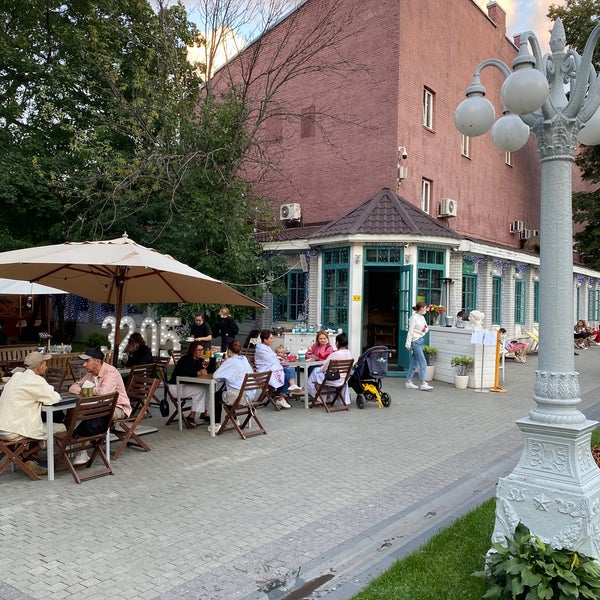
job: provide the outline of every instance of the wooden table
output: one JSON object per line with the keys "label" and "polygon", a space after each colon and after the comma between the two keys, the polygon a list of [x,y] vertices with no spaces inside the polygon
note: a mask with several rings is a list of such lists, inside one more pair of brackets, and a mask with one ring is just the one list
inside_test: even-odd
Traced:
{"label": "wooden table", "polygon": [[217,383],[223,383],[213,379],[212,375],[207,375],[203,377],[180,376],[176,377],[177,389],[178,419],[179,429],[181,432],[183,429],[183,423],[181,407],[181,396],[180,383],[189,383],[205,385],[209,386],[209,402],[210,436],[215,438],[215,394]]}
{"label": "wooden table", "polygon": [[[47,440],[47,465],[48,471],[47,476],[49,481],[54,480],[55,476],[54,453],[54,442],[53,419],[54,413],[60,410],[67,410],[76,406],[78,397],[71,395],[65,397],[57,403],[52,405],[42,405],[42,409],[46,414]],[[110,428],[108,428],[106,438],[106,456],[110,464]]]}
{"label": "wooden table", "polygon": [[302,361],[284,362],[282,365],[292,367],[296,370],[297,374],[297,385],[300,385],[300,376],[302,372],[306,372],[306,380],[304,384],[304,394],[305,408],[308,409],[309,407],[309,399],[307,382],[308,380],[308,371],[310,367],[319,367],[324,364],[325,360],[310,360],[306,361]]}

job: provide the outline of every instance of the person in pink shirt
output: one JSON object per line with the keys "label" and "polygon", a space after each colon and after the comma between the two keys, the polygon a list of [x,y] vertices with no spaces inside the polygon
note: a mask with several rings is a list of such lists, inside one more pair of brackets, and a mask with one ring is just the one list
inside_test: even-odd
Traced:
{"label": "person in pink shirt", "polygon": [[79,395],[83,384],[87,381],[94,383],[93,395],[99,395],[108,394],[117,391],[118,395],[117,405],[114,415],[114,419],[119,419],[127,417],[131,414],[131,405],[125,389],[123,378],[116,367],[104,362],[104,353],[98,348],[88,348],[85,353],[78,356],[84,361],[83,366],[89,372],[82,378],[70,386],[69,390],[71,393]]}
{"label": "person in pink shirt", "polygon": [[328,336],[326,332],[321,330],[317,333],[315,343],[313,343],[310,349],[310,352],[314,360],[324,360],[335,350],[330,343]]}

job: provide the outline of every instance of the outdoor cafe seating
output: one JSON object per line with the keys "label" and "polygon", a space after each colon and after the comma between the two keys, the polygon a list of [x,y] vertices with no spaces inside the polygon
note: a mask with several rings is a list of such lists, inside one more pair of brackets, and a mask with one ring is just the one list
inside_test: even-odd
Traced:
{"label": "outdoor cafe seating", "polygon": [[129,445],[134,445],[146,452],[152,449],[141,438],[136,431],[141,422],[148,416],[148,410],[160,381],[154,376],[149,377],[135,374],[128,384],[127,392],[132,408],[131,416],[120,419],[113,419],[111,426],[111,433],[115,435],[120,442],[119,446],[114,454],[113,458],[117,459],[123,450]]}
{"label": "outdoor cafe seating", "polygon": [[[235,430],[243,439],[267,433],[257,414],[257,410],[263,403],[268,393],[268,387],[271,371],[256,373],[247,373],[237,396],[231,406],[223,401],[222,410],[225,415],[217,435],[221,435],[225,432]],[[249,428],[252,423],[252,429]]]}
{"label": "outdoor cafe seating", "polygon": [[40,477],[28,467],[26,463],[29,452],[33,446],[37,446],[39,440],[35,440],[28,438],[24,438],[19,440],[9,441],[0,439],[0,475],[10,467],[15,467],[21,470],[33,480],[40,480]]}
{"label": "outdoor cafe seating", "polygon": [[[323,407],[328,413],[340,411],[349,411],[349,406],[345,404],[344,398],[346,391],[348,381],[354,361],[352,358],[345,360],[330,360],[328,367],[322,382],[316,385],[314,398],[310,404],[310,408],[319,406]],[[339,400],[341,404],[335,404]]]}
{"label": "outdoor cafe seating", "polygon": [[[57,432],[54,437],[57,448],[56,460],[57,470],[69,470],[77,483],[90,479],[114,473],[103,447],[114,413],[118,398],[118,392],[110,394],[90,397],[78,397],[67,430],[63,432]],[[84,467],[77,469],[72,462],[72,457],[82,451],[92,452]],[[100,458],[104,466],[89,472],[96,458]]]}

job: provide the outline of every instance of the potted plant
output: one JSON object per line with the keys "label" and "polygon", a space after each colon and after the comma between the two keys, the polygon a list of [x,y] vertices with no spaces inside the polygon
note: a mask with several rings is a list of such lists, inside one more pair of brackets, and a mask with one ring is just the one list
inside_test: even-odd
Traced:
{"label": "potted plant", "polygon": [[466,355],[459,355],[451,357],[451,365],[456,369],[455,382],[455,387],[458,389],[465,389],[468,387],[469,375],[474,363],[474,358]]}
{"label": "potted plant", "polygon": [[436,347],[424,345],[422,349],[426,359],[427,364],[426,375],[426,380],[429,381],[433,380],[434,377],[435,367],[432,363],[436,359],[438,350]]}

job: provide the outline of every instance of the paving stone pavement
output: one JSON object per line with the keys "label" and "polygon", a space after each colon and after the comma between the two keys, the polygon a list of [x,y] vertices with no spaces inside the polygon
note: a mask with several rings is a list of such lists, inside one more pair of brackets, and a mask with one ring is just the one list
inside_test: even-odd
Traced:
{"label": "paving stone pavement", "polygon": [[[505,393],[478,393],[435,381],[434,391],[405,390],[403,379],[386,377],[382,388],[393,396],[390,408],[380,409],[369,403],[364,410],[327,414],[321,409],[305,410],[299,401],[288,411],[260,410],[268,435],[242,440],[233,432],[211,440],[205,427],[181,432],[155,416],[159,432],[146,437],[153,451],[146,453],[128,448],[114,464],[115,475],[77,484],[68,473],[58,473],[55,482],[33,482],[17,471],[0,475],[0,527],[3,549],[0,559],[0,600],[113,600],[283,600],[287,597],[346,600],[367,584],[370,579],[460,515],[493,495],[497,479],[513,470],[523,445],[515,420],[525,416],[534,405],[532,397],[537,357],[531,356],[525,366],[507,361]],[[599,419],[600,346],[575,356],[581,384],[582,408],[589,418]]]}

